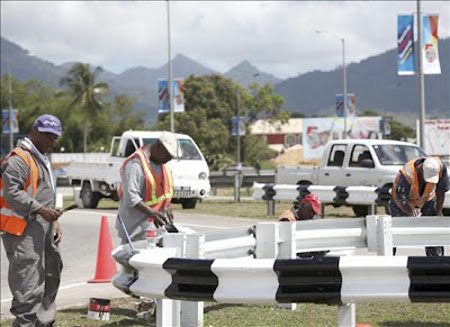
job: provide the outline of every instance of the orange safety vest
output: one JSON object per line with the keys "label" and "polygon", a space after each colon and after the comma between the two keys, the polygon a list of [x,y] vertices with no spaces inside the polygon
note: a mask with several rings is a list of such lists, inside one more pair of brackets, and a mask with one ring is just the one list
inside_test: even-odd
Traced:
{"label": "orange safety vest", "polygon": [[292,209],[288,209],[279,216],[278,220],[286,219],[290,222],[295,222],[298,220],[295,217],[293,211],[292,213]]}
{"label": "orange safety vest", "polygon": [[[432,200],[435,196],[435,184],[431,183],[426,183],[425,188],[422,195],[420,195],[419,182],[415,165],[414,165],[417,159],[413,159],[406,163],[400,171],[405,177],[407,181],[410,185],[410,191],[408,199],[411,208],[420,208],[426,203]],[[401,176],[401,174],[398,174],[394,183],[392,190],[392,196],[395,202],[397,198],[396,192],[397,186]],[[439,175],[441,179],[443,173],[442,164],[441,160],[437,157],[435,158],[440,164],[440,170]]]}
{"label": "orange safety vest", "polygon": [[[0,180],[0,203],[1,207],[0,222],[0,230],[11,234],[20,236],[23,235],[27,222],[24,217],[13,211],[7,204],[4,199],[4,190],[2,177]],[[38,176],[38,169],[35,160],[29,151],[19,147],[17,147],[10,152],[5,159],[6,160],[13,155],[17,155],[21,157],[24,162],[29,166],[29,172],[25,186],[25,190],[29,196],[34,198],[36,195]]]}
{"label": "orange safety vest", "polygon": [[[146,193],[144,196],[144,202],[153,209],[159,211],[170,206],[171,200],[173,196],[173,181],[171,172],[167,164],[163,164],[161,177],[159,177],[154,173],[146,159],[144,152],[141,147],[139,148],[123,162],[120,168],[120,173],[123,178],[123,170],[127,162],[133,158],[137,157],[139,160],[143,169],[145,178]],[[119,198],[123,195],[121,184],[118,191]]]}

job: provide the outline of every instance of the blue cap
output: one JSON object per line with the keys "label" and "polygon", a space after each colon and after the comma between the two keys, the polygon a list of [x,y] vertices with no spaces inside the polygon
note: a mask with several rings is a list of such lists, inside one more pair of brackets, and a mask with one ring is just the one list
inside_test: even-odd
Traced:
{"label": "blue cap", "polygon": [[34,127],[36,127],[39,132],[47,133],[51,133],[60,136],[62,133],[62,126],[60,120],[56,117],[52,115],[46,114],[44,114],[36,119],[35,124],[34,122]]}

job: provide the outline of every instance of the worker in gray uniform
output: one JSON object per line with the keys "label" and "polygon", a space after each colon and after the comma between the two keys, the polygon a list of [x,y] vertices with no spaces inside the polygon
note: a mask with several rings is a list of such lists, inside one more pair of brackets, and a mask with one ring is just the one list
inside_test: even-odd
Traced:
{"label": "worker in gray uniform", "polygon": [[19,141],[18,146],[7,155],[1,165],[1,220],[2,242],[9,261],[8,282],[13,297],[10,311],[16,317],[12,326],[54,326],[56,310],[55,300],[60,283],[61,272],[63,265],[58,245],[61,240],[62,233],[57,219],[61,216],[62,212],[55,209],[56,195],[56,180],[47,156],[55,145],[58,137],[62,132],[62,127],[59,119],[51,115],[42,115],[35,121],[29,136]]}

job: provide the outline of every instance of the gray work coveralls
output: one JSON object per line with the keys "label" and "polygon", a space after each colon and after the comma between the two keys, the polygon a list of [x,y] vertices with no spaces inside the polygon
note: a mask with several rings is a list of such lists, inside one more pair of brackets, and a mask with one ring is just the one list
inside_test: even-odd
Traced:
{"label": "gray work coveralls", "polygon": [[39,175],[36,196],[33,200],[24,190],[28,174],[28,166],[19,156],[14,155],[4,161],[1,168],[4,188],[4,198],[7,204],[15,211],[26,218],[28,223],[22,236],[18,236],[6,233],[2,235],[2,241],[9,261],[8,282],[13,298],[10,311],[16,317],[12,326],[52,326],[55,318],[56,308],[54,301],[59,287],[62,268],[62,261],[59,247],[53,244],[54,236],[53,224],[46,221],[41,217],[32,213],[43,206],[55,208],[55,189],[50,176],[53,172],[48,170],[42,161],[35,157]]}

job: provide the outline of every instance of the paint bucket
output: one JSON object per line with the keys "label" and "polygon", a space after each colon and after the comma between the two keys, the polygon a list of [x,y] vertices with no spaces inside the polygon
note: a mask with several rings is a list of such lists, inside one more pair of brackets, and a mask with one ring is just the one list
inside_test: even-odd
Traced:
{"label": "paint bucket", "polygon": [[110,312],[110,299],[90,298],[90,302],[89,304],[87,317],[88,319],[105,321],[109,320]]}

